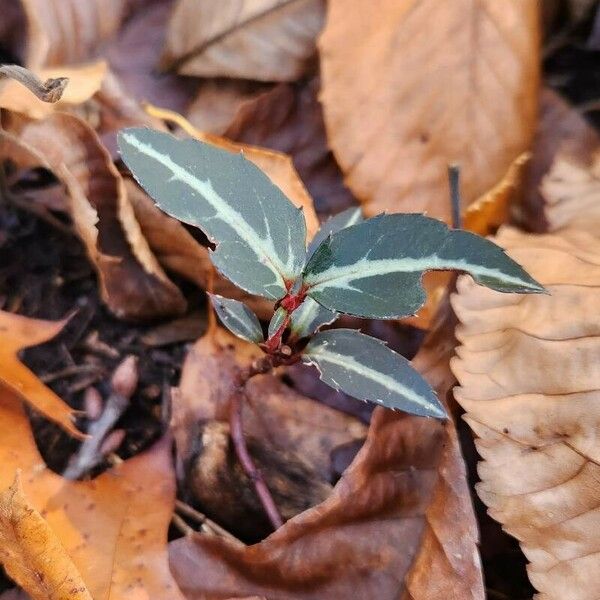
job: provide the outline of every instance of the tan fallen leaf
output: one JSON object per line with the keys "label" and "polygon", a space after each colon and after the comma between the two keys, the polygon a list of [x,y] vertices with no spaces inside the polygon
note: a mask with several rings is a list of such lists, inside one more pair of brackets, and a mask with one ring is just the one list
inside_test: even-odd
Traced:
{"label": "tan fallen leaf", "polygon": [[545,201],[544,210],[546,220],[550,231],[561,231],[567,228],[588,232],[596,237],[600,237],[600,144],[594,154],[586,163],[568,154],[558,154],[551,168],[541,182],[540,191]]}
{"label": "tan fallen leaf", "polygon": [[24,52],[25,57],[24,61],[29,68],[34,69],[80,63],[91,58],[100,42],[109,38],[118,30],[127,14],[127,0],[89,0],[83,3],[78,0],[19,0],[25,15],[27,36]]}
{"label": "tan fallen leaf", "polygon": [[[271,598],[304,599],[340,598],[373,599],[411,598],[415,600],[441,599],[483,599],[484,594],[477,548],[477,533],[462,461],[453,426],[376,408],[366,443],[326,502],[297,516],[261,543],[243,548],[225,541],[196,536],[171,543],[171,568],[186,597],[191,600],[209,597],[238,597],[252,594]],[[453,380],[446,363],[454,345],[441,333],[444,343],[435,338],[426,346],[416,362],[436,386],[442,399]],[[197,362],[196,386],[216,368],[192,354],[188,360]],[[212,385],[213,403],[221,403],[228,392],[227,387]],[[212,351],[208,355],[220,366],[224,364]],[[195,348],[199,351],[206,342],[201,340]],[[192,383],[183,379],[182,390]],[[257,389],[263,381],[256,380]]]}
{"label": "tan fallen leaf", "polygon": [[521,206],[522,213],[517,220],[529,230],[540,232],[547,231],[548,225],[545,219],[544,208],[546,201],[541,192],[541,183],[559,154],[568,155],[570,161],[575,161],[585,164],[595,149],[600,148],[600,138],[595,130],[576,109],[572,107],[556,93],[545,87],[540,95],[540,115],[532,152],[532,157],[525,174],[523,195],[524,201]]}
{"label": "tan fallen leaf", "polygon": [[119,317],[140,319],[182,313],[185,308],[185,301],[179,289],[168,279],[152,253],[142,233],[126,194],[121,177],[94,131],[81,119],[65,113],[56,113],[40,121],[19,120],[11,129],[11,133],[2,132],[6,155],[20,166],[43,166],[54,172],[68,189],[69,212],[99,276],[101,296],[111,311]]}
{"label": "tan fallen leaf", "polygon": [[222,0],[216,4],[208,0],[179,0],[169,23],[166,43],[161,64],[165,69],[174,69],[185,75],[208,76],[220,76],[268,81],[283,81],[294,80],[301,76],[308,60],[315,51],[315,40],[321,28],[324,14],[324,0]]}
{"label": "tan fallen leaf", "polygon": [[8,81],[0,85],[0,108],[6,109],[23,114],[36,119],[42,118],[57,110],[65,110],[72,106],[76,106],[87,101],[99,91],[107,71],[107,64],[103,61],[71,67],[61,67],[50,69],[39,69],[36,73],[41,80],[50,80],[60,78],[68,78],[68,83],[60,99],[54,103],[50,103],[40,100],[25,89],[15,81]]}
{"label": "tan fallen leaf", "polygon": [[463,207],[467,206],[498,182],[515,158],[530,147],[536,115],[539,62],[538,1],[530,0],[440,2],[436,0],[384,0],[374,11],[371,1],[353,1],[351,11],[344,0],[332,0],[328,5],[327,23],[319,42],[324,113],[329,142],[346,178],[346,183],[371,216],[383,211],[422,212],[449,221],[450,209],[447,199],[447,163],[457,163],[461,166]]}
{"label": "tan fallen leaf", "polygon": [[264,93],[268,88],[264,85],[242,80],[207,80],[201,84],[196,97],[187,109],[185,116],[192,125],[199,130],[218,135],[223,135],[242,107]]}
{"label": "tan fallen leaf", "polygon": [[598,402],[600,374],[600,239],[573,227],[568,236],[526,234],[504,227],[494,239],[550,291],[551,296],[526,297],[480,289],[462,276],[458,282],[458,292],[452,302],[460,322],[456,333],[461,345],[451,366],[461,385],[454,391],[477,438],[476,443],[483,460],[479,466],[480,483],[477,490],[493,518],[518,539],[529,562],[528,573],[542,600],[591,599],[600,594],[600,562],[597,533],[600,527],[600,495],[597,482],[600,477],[600,451]]}
{"label": "tan fallen leaf", "polygon": [[15,396],[2,389],[0,396],[0,489],[7,487],[20,468],[23,490],[31,505],[43,516],[70,557],[94,599],[113,600],[147,599],[158,600],[184,600],[169,572],[166,553],[167,532],[173,509],[175,485],[171,459],[171,444],[167,439],[91,481],[69,482],[46,468],[35,444],[27,418]]}
{"label": "tan fallen leaf", "polygon": [[0,310],[0,384],[9,388],[47,418],[55,422],[72,435],[79,438],[83,435],[74,426],[75,412],[18,359],[18,354],[22,349],[48,341],[57,335],[64,327],[68,319],[55,322],[29,318]]}
{"label": "tan fallen leaf", "polygon": [[0,560],[10,577],[28,592],[33,600],[93,600],[79,573],[57,537],[43,517],[28,501],[23,492],[18,475],[13,484],[7,490],[0,493]]}

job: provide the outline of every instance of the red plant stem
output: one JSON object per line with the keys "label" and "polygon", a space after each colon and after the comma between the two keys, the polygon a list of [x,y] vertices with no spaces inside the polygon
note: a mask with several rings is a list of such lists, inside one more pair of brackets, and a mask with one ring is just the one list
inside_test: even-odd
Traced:
{"label": "red plant stem", "polygon": [[242,408],[243,392],[240,388],[230,399],[229,415],[230,425],[230,434],[238,458],[245,472],[252,481],[257,494],[274,529],[276,530],[283,525],[283,521],[275,503],[262,475],[261,471],[256,467],[252,458],[249,453],[243,432],[242,421]]}

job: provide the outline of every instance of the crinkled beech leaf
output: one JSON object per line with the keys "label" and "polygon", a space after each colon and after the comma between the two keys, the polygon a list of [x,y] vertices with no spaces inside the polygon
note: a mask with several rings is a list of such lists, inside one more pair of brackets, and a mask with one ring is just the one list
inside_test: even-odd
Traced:
{"label": "crinkled beech leaf", "polygon": [[378,216],[334,233],[324,240],[312,256],[304,270],[304,280],[308,295],[329,309],[363,317],[378,318],[397,318],[414,314],[425,302],[425,293],[421,283],[423,272],[430,270],[456,270],[468,272],[476,282],[501,292],[540,293],[545,289],[532,278],[498,246],[481,237],[466,231],[450,229],[440,221],[417,214],[395,214]]}
{"label": "crinkled beech leaf", "polygon": [[406,359],[386,346],[384,342],[351,329],[333,329],[315,334],[304,351],[303,357],[306,362],[316,365],[324,382],[333,387],[361,400],[374,402],[386,407],[424,416],[444,418],[446,414],[434,391]]}
{"label": "crinkled beech leaf", "polygon": [[236,154],[193,139],[180,140],[169,134],[145,128],[130,128],[119,132],[119,147],[123,159],[137,180],[152,197],[163,211],[179,220],[199,227],[217,247],[211,254],[212,261],[222,274],[248,292],[276,300],[284,296],[292,282],[300,275],[306,255],[306,225],[301,209],[296,208],[259,168],[245,158],[242,153]]}
{"label": "crinkled beech leaf", "polygon": [[250,342],[259,343],[264,340],[264,335],[259,320],[252,310],[242,302],[234,299],[230,299],[216,294],[209,294],[210,299],[213,306],[222,323],[235,335],[240,338]]}

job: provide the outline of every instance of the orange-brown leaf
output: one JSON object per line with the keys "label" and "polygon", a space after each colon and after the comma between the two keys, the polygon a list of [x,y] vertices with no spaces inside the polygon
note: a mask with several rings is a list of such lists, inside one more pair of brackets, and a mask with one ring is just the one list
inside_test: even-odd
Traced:
{"label": "orange-brown leaf", "polygon": [[[386,599],[409,598],[413,600],[454,599],[483,600],[484,594],[477,548],[477,532],[460,452],[453,426],[376,408],[366,443],[326,501],[292,519],[263,542],[250,547],[241,547],[225,540],[196,536],[171,543],[171,569],[188,600],[210,597],[236,598],[246,595],[312,600],[324,598]],[[432,380],[442,398],[453,381],[447,363],[454,345],[450,337],[449,344],[438,344],[435,338],[416,362]],[[192,354],[188,360],[197,362],[195,381],[185,378],[181,390],[188,398],[193,384],[212,393],[212,403],[223,404],[231,389],[226,385],[202,386],[202,381],[226,362],[215,355],[214,350],[209,354],[215,362],[213,366]],[[254,384],[260,389],[262,380]]]}
{"label": "orange-brown leaf", "polygon": [[54,532],[42,516],[29,502],[23,492],[18,475],[11,487],[0,493],[0,560],[10,577],[26,591],[33,600],[92,600],[80,574]]}
{"label": "orange-brown leaf", "polygon": [[65,325],[67,320],[53,322],[29,318],[0,310],[0,382],[22,398],[47,418],[55,422],[72,435],[76,437],[81,437],[81,433],[74,427],[74,411],[19,360],[18,354],[22,349],[48,341],[57,335]]}
{"label": "orange-brown leaf", "polygon": [[169,439],[164,439],[152,448],[114,468],[92,481],[82,482],[67,481],[46,468],[37,450],[26,415],[14,395],[0,389],[0,489],[8,487],[19,468],[25,494],[31,504],[45,519],[74,563],[93,598],[108,600],[128,600],[132,598],[151,598],[155,600],[184,600],[169,572],[166,553],[167,532],[173,509],[175,486]]}
{"label": "orange-brown leaf", "polygon": [[319,43],[322,74],[322,100],[329,141],[352,192],[362,201],[369,216],[384,211],[419,212],[450,221],[446,167],[451,162],[461,166],[463,206],[467,206],[498,182],[515,158],[530,147],[536,115],[539,62],[538,3],[534,0],[440,2],[436,0],[384,0],[374,10],[370,0],[354,0],[351,11],[344,0],[329,1],[326,25]]}

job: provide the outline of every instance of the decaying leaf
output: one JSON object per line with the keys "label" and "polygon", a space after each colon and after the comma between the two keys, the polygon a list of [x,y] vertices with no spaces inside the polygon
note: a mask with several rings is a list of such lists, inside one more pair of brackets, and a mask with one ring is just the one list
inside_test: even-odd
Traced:
{"label": "decaying leaf", "polygon": [[556,93],[547,88],[542,91],[540,99],[540,115],[530,162],[525,173],[522,212],[518,219],[519,223],[523,223],[528,229],[540,232],[547,231],[548,224],[545,220],[544,207],[546,201],[541,192],[541,184],[559,154],[567,155],[569,161],[585,164],[595,149],[600,148],[600,139],[597,132],[582,116],[577,110],[570,106]]}
{"label": "decaying leaf", "polygon": [[78,232],[99,275],[101,294],[111,311],[121,317],[144,318],[182,313],[185,308],[185,301],[180,291],[165,275],[144,238],[126,194],[121,177],[95,133],[86,123],[74,116],[64,113],[56,113],[41,121],[20,120],[11,128],[12,133],[2,132],[4,156],[22,167],[43,166],[54,172],[65,185],[69,194],[69,211]]}
{"label": "decaying leaf", "polygon": [[464,208],[498,182],[515,158],[530,147],[536,114],[539,61],[538,54],[538,3],[534,0],[440,2],[436,0],[385,0],[375,10],[368,0],[354,1],[350,11],[345,0],[329,1],[326,26],[319,43],[322,83],[322,99],[329,142],[346,178],[347,185],[364,204],[367,214],[373,215],[385,210],[420,212],[449,221],[450,207],[448,202],[446,164],[457,163],[461,166],[463,204]]}
{"label": "decaying leaf", "polygon": [[294,84],[279,84],[250,101],[243,103],[223,135],[238,142],[270,148],[291,156],[295,167],[315,202],[315,209],[322,215],[334,214],[350,206],[356,205],[356,201],[344,183],[342,174],[329,148],[326,138],[321,106],[317,98],[320,84],[319,78],[315,77],[307,81]]}
{"label": "decaying leaf", "polygon": [[166,553],[167,530],[172,515],[175,487],[170,454],[170,443],[166,438],[147,451],[127,461],[92,481],[84,482],[69,482],[46,468],[37,450],[27,418],[15,396],[2,389],[0,393],[0,489],[7,488],[20,468],[24,494],[33,507],[43,516],[79,572],[93,599],[117,600],[150,598],[158,600],[184,600],[169,572]]}
{"label": "decaying leaf", "polygon": [[74,426],[74,411],[59,397],[49,388],[42,383],[18,358],[18,352],[27,347],[43,343],[53,338],[63,329],[67,320],[53,322],[29,318],[0,310],[0,383],[10,389],[21,397],[44,416],[60,425],[64,430],[76,437],[81,437],[81,433]]}
{"label": "decaying leaf", "polygon": [[[484,593],[477,549],[477,533],[458,443],[452,424],[443,425],[438,421],[411,417],[377,408],[374,414],[368,438],[360,453],[324,503],[297,516],[263,542],[249,547],[235,546],[226,541],[197,536],[171,542],[171,569],[188,600],[211,597],[236,598],[246,595],[291,599],[353,598],[360,600],[406,598],[417,600],[450,599],[483,599]],[[433,343],[417,361],[443,398],[453,380],[446,365],[453,347]],[[212,387],[219,399],[225,390]],[[202,373],[211,372],[204,360]]]}
{"label": "decaying leaf", "polygon": [[28,501],[23,492],[18,475],[13,484],[7,490],[0,493],[0,561],[12,579],[27,591],[33,600],[93,600],[79,573],[57,537],[43,517]]}
{"label": "decaying leaf", "polygon": [[324,0],[222,0],[216,4],[208,0],[179,0],[169,24],[166,44],[162,60],[162,67],[176,70],[184,75],[209,76],[221,76],[269,81],[285,81],[297,79],[303,73],[307,61],[315,51],[315,39],[321,28],[324,14]]}
{"label": "decaying leaf", "polygon": [[[330,452],[335,447],[364,437],[367,429],[355,418],[329,408],[301,395],[274,376],[254,377],[246,387],[249,400],[244,407],[244,425],[246,433],[258,439],[266,437],[277,447],[293,451],[310,465],[327,481],[329,473]],[[228,402],[233,391],[236,371],[248,364],[262,353],[255,345],[241,341],[219,327],[207,332],[187,354],[179,387],[175,392],[173,404],[173,427],[180,463],[188,461],[193,451],[195,430],[198,422],[216,419],[226,421],[228,417]]]}
{"label": "decaying leaf", "polygon": [[127,14],[127,0],[92,0],[82,3],[78,0],[20,0],[26,19],[27,36],[24,61],[29,68],[34,69],[78,63],[89,59],[101,41],[106,40],[117,31]]}
{"label": "decaying leaf", "polygon": [[461,345],[451,366],[461,386],[455,389],[455,397],[467,413],[465,418],[477,436],[476,445],[484,460],[479,466],[479,495],[488,506],[491,516],[500,522],[508,533],[516,537],[529,561],[528,575],[544,600],[595,598],[600,592],[600,560],[597,550],[598,517],[600,505],[597,482],[600,477],[600,456],[598,400],[600,373],[600,239],[576,227],[560,235],[528,235],[509,228],[502,228],[495,240],[547,287],[551,295],[537,296],[501,295],[476,287],[464,278],[458,280],[458,294],[452,299],[460,324],[456,332]]}
{"label": "decaying leaf", "polygon": [[593,156],[587,161],[581,161],[577,157],[566,154],[558,154],[551,168],[542,181],[540,191],[545,201],[544,209],[545,215],[550,231],[560,231],[566,228],[581,231],[586,231],[595,236],[600,236],[600,145]]}

